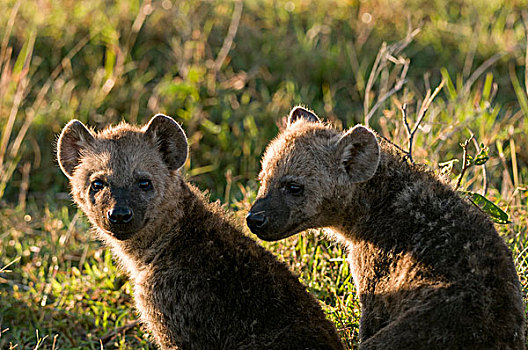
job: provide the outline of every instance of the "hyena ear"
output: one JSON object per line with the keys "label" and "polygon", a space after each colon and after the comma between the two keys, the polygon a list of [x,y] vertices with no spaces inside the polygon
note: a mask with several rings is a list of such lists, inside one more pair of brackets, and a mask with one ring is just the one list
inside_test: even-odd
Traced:
{"label": "hyena ear", "polygon": [[170,170],[177,170],[182,167],[186,160],[188,155],[188,145],[187,138],[183,130],[175,120],[168,116],[162,114],[158,114],[153,117],[145,127],[145,135],[153,139],[162,155],[165,162]]}
{"label": "hyena ear", "polygon": [[338,158],[351,179],[353,183],[363,182],[369,180],[375,173],[379,164],[380,152],[379,146],[376,137],[373,132],[361,125],[357,125],[344,134],[337,143],[337,154]]}
{"label": "hyena ear", "polygon": [[320,120],[317,116],[316,114],[311,111],[300,106],[295,106],[291,111],[289,115],[288,120],[287,127],[291,126],[294,122],[300,119],[304,119],[306,121],[318,123]]}
{"label": "hyena ear", "polygon": [[75,168],[79,162],[81,154],[81,150],[89,146],[95,139],[91,131],[87,129],[83,123],[77,120],[71,120],[63,129],[57,143],[57,158],[61,169],[68,178],[72,177]]}

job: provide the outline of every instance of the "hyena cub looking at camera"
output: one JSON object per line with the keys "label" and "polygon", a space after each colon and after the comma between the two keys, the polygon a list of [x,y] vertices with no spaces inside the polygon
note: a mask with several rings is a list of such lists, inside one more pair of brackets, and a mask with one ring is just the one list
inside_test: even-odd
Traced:
{"label": "hyena cub looking at camera", "polygon": [[247,218],[249,228],[263,240],[277,240],[310,228],[328,228],[329,235],[344,243],[348,249],[352,274],[361,304],[360,349],[524,349],[524,310],[519,283],[510,252],[486,215],[422,168],[411,165],[387,143],[380,140],[367,128],[358,125],[346,132],[337,131],[329,125],[321,123],[315,114],[298,106],[290,114],[288,127],[271,142],[264,155],[260,177],[262,183],[257,198]]}
{"label": "hyena cub looking at camera", "polygon": [[142,129],[124,123],[95,134],[75,119],[65,126],[58,142],[58,160],[62,170],[70,180],[74,201],[86,214],[101,239],[109,245],[133,281],[136,304],[141,318],[162,349],[343,349],[342,344],[332,323],[327,320],[317,301],[306,292],[305,288],[284,264],[277,261],[272,255],[243,234],[230,220],[218,205],[209,203],[201,192],[185,181],[177,172],[187,158],[188,148],[186,136],[178,124],[168,116],[156,115]]}

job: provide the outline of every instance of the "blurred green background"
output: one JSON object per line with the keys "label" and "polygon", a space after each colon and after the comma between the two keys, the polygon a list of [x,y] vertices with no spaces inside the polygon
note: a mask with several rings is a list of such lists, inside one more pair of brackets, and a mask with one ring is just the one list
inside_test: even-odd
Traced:
{"label": "blurred green background", "polygon": [[[413,158],[456,182],[461,173],[462,143],[473,134],[475,142],[469,142],[468,153],[474,157],[483,146],[489,147],[489,161],[483,166],[472,166],[463,176],[460,188],[481,193],[509,213],[511,223],[497,227],[512,249],[524,291],[527,287],[527,214],[528,144],[527,50],[528,2],[520,0],[478,0],[268,1],[134,1],[50,0],[24,1],[2,0],[0,10],[0,348],[152,348],[141,329],[134,324],[130,284],[115,267],[109,255],[88,235],[88,223],[70,202],[67,182],[55,162],[55,140],[63,125],[74,117],[97,129],[123,120],[141,124],[157,113],[169,114],[182,124],[190,140],[191,154],[184,171],[190,180],[237,212],[241,222],[255,195],[260,158],[268,142],[276,135],[292,105],[303,104],[342,129],[363,122],[404,149],[408,149],[408,137],[400,110],[405,103],[410,124],[423,117],[414,137]],[[267,246],[296,271],[334,319],[349,348],[357,345],[358,307],[342,249],[310,233]],[[432,100],[427,97],[441,84],[442,88]],[[425,103],[430,103],[426,113],[421,109]]]}

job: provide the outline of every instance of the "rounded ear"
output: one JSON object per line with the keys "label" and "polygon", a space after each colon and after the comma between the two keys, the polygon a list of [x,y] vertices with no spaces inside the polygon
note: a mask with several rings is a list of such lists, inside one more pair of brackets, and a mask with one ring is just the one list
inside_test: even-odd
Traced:
{"label": "rounded ear", "polygon": [[375,173],[379,164],[380,152],[379,146],[375,134],[367,128],[361,125],[357,125],[348,131],[341,137],[337,143],[337,152],[338,157],[341,161],[341,166],[343,166],[350,177],[352,182],[357,183],[369,180]]}
{"label": "rounded ear", "polygon": [[145,135],[154,141],[163,157],[164,160],[170,170],[177,170],[182,167],[186,160],[188,155],[188,145],[187,138],[183,130],[175,120],[168,116],[162,114],[158,114],[153,117],[145,127]]}
{"label": "rounded ear", "polygon": [[82,149],[88,147],[95,139],[91,131],[87,129],[85,125],[78,120],[71,120],[63,129],[59,137],[57,144],[57,158],[61,169],[68,178],[72,177],[74,169],[78,165],[80,158]]}
{"label": "rounded ear", "polygon": [[289,115],[288,120],[287,127],[291,126],[294,122],[300,119],[304,119],[305,121],[312,122],[320,122],[320,120],[317,116],[316,114],[311,111],[300,106],[295,106],[291,111]]}

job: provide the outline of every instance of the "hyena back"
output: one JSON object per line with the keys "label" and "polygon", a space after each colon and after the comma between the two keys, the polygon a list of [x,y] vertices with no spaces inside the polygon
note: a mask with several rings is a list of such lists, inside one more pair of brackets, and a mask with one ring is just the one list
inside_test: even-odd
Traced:
{"label": "hyena back", "polygon": [[298,106],[290,114],[289,125],[268,147],[262,160],[261,185],[257,198],[247,217],[248,227],[262,239],[277,240],[311,228],[326,228],[329,236],[344,243],[348,249],[352,275],[361,305],[360,335],[361,349],[524,349],[525,327],[523,303],[519,283],[510,252],[486,215],[422,167],[412,165],[388,143],[377,139],[374,133],[362,126],[357,126],[346,132],[341,132],[322,122],[310,111]]}
{"label": "hyena back", "polygon": [[327,320],[318,302],[307,293],[304,287],[285,265],[277,261],[272,255],[242,233],[218,205],[209,203],[202,193],[183,179],[178,171],[187,158],[188,148],[186,136],[178,124],[168,116],[156,115],[142,129],[124,123],[95,134],[78,121],[72,121],[64,128],[58,142],[58,158],[61,168],[70,180],[73,199],[88,217],[100,238],[110,247],[133,281],[136,305],[142,320],[162,349],[343,349],[342,344],[332,323]]}

